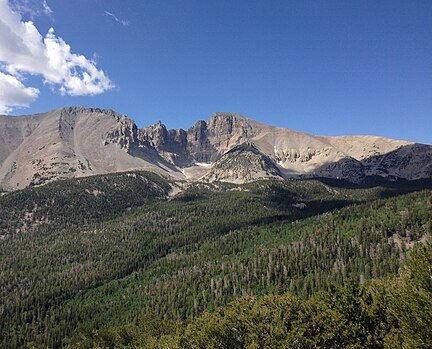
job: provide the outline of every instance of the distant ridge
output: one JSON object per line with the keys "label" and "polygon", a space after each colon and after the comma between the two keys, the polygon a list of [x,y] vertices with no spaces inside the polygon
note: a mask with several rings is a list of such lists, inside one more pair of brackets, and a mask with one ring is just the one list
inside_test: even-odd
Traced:
{"label": "distant ridge", "polygon": [[65,107],[45,113],[15,117],[0,115],[0,187],[4,190],[12,190],[46,183],[54,180],[139,169],[157,173],[175,180],[200,181],[223,181],[241,183],[261,178],[316,177],[337,178],[359,183],[372,176],[377,176],[390,181],[401,179],[411,180],[432,177],[432,146],[375,136],[354,136],[332,137],[316,136],[297,131],[269,126],[234,113],[217,112],[206,121],[201,120],[187,130],[170,130],[161,122],[139,129],[133,120],[112,110],[78,107]]}

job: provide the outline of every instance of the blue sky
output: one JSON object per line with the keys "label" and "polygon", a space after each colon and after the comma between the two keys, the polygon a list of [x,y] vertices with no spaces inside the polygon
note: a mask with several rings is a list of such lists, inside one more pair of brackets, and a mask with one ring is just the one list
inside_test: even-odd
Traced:
{"label": "blue sky", "polygon": [[[33,19],[35,26],[43,37],[52,26],[56,35],[70,45],[72,54],[83,54],[89,61],[93,58],[103,81],[84,88],[67,86],[68,80],[59,82],[47,79],[49,72],[44,71],[18,76],[23,85],[40,90],[27,108],[12,108],[12,114],[41,112],[66,105],[79,105],[109,108],[128,115],[142,127],[161,120],[170,128],[187,128],[199,119],[206,119],[215,111],[233,111],[265,123],[320,135],[374,134],[432,144],[432,1],[331,1],[257,1],[189,0],[177,1],[121,0],[45,0],[51,12],[43,11],[43,1],[20,0],[38,12],[22,10],[22,21]],[[60,86],[66,87],[65,93],[60,92]]]}

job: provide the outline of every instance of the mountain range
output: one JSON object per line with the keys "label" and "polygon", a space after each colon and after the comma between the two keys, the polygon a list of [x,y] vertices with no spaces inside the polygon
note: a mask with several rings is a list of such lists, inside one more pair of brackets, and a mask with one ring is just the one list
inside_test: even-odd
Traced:
{"label": "mountain range", "polygon": [[115,111],[96,108],[66,107],[40,114],[20,116],[0,116],[0,189],[7,191],[44,184],[54,180],[133,170],[144,170],[156,173],[175,181],[204,182],[222,181],[236,183],[243,183],[264,178],[282,179],[295,177],[306,178],[318,177],[342,179],[361,184],[371,178],[390,180],[411,180],[432,177],[432,146],[375,136],[345,136],[331,137],[317,136],[288,129],[269,126],[231,112],[217,112],[206,121],[200,120],[187,130],[180,129],[170,130],[161,122],[140,129],[132,119]]}
{"label": "mountain range", "polygon": [[186,130],[169,130],[160,122],[141,129],[131,119],[114,111],[91,108],[67,107],[36,115],[0,117],[0,348],[63,348],[74,349],[101,348],[290,348],[294,347],[353,348],[427,348],[432,336],[431,310],[432,228],[430,216],[432,205],[431,146],[371,136],[322,137],[262,124],[234,113],[218,113]]}

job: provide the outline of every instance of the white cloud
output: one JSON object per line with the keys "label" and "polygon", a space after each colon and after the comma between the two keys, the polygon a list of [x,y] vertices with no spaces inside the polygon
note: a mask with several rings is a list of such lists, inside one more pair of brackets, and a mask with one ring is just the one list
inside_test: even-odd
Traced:
{"label": "white cloud", "polygon": [[119,19],[116,15],[110,12],[106,11],[104,11],[105,15],[106,15],[113,18],[115,21],[123,25],[123,26],[127,26],[129,25],[129,21],[123,20],[124,19]]}
{"label": "white cloud", "polygon": [[38,97],[39,91],[38,89],[30,87],[26,87],[15,77],[11,75],[0,72],[0,114],[5,114],[11,112],[13,107],[26,107]]}
{"label": "white cloud", "polygon": [[[96,67],[96,62],[78,54],[72,53],[71,48],[63,39],[55,35],[53,27],[48,32],[44,38],[35,26],[32,21],[24,22],[21,15],[11,8],[7,0],[0,0],[0,60],[3,64],[3,71],[17,80],[25,88],[22,81],[25,74],[39,75],[43,77],[44,83],[48,84],[61,93],[74,96],[93,95],[99,94],[113,87],[112,83],[105,73]],[[0,104],[0,109],[6,110],[15,105],[21,105],[8,102],[12,104]],[[48,13],[52,12],[45,0],[42,6]]]}
{"label": "white cloud", "polygon": [[49,6],[48,5],[46,1],[47,0],[43,0],[42,5],[44,12],[46,15],[50,16],[53,12]]}
{"label": "white cloud", "polygon": [[42,15],[51,16],[53,12],[49,6],[46,0],[40,1],[42,0],[9,0],[9,4],[12,10],[19,13],[28,15],[32,19]]}

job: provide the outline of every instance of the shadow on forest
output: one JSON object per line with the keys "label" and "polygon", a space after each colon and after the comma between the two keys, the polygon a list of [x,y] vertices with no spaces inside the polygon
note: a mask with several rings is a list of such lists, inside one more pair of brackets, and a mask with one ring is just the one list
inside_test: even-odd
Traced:
{"label": "shadow on forest", "polygon": [[[314,180],[320,181],[322,183],[335,188],[354,189],[366,189],[379,188],[382,190],[377,193],[378,198],[386,198],[409,193],[428,189],[432,189],[432,179],[426,179],[410,180],[401,179],[393,181],[386,180],[384,177],[377,176],[366,177],[364,181],[358,184],[343,180],[328,178],[315,178]],[[311,178],[306,180],[312,180]]]}
{"label": "shadow on forest", "polygon": [[305,201],[306,207],[305,209],[299,210],[293,209],[290,202],[291,211],[271,216],[252,221],[250,224],[255,225],[262,225],[274,223],[283,221],[287,221],[291,222],[296,220],[300,220],[321,214],[348,206],[354,202],[346,200],[333,200],[323,201],[319,200],[317,201]]}

